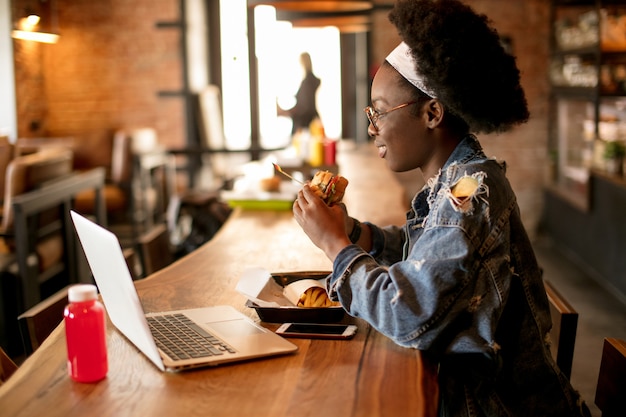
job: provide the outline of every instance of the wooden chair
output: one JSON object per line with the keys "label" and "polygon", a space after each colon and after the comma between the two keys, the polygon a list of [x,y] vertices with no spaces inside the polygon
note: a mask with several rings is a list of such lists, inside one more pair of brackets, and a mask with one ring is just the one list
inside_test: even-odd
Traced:
{"label": "wooden chair", "polygon": [[10,376],[17,370],[17,366],[5,352],[0,346],[0,385],[7,381]]}
{"label": "wooden chair", "polygon": [[[18,316],[18,323],[25,354],[28,355],[32,354],[61,322],[63,320],[65,307],[68,303],[68,287],[64,288],[37,304]],[[123,253],[132,275],[135,276],[134,266],[135,260],[135,252],[131,249],[126,249]]]}
{"label": "wooden chair", "polygon": [[5,191],[1,225],[0,229],[3,234],[12,232],[14,216],[12,204],[12,200],[19,195],[33,190],[38,187],[42,186],[46,183],[67,175],[72,172],[73,154],[70,150],[62,148],[50,148],[31,154],[14,157],[8,165],[5,175]]}
{"label": "wooden chair", "polygon": [[[62,178],[68,177],[72,170],[73,153],[67,149],[56,148],[43,150],[32,154],[15,157],[11,160],[6,171],[6,181],[2,217],[0,225],[0,270],[8,272],[17,276],[23,276],[27,273],[24,269],[28,263],[28,268],[43,274],[50,273],[47,278],[41,277],[40,284],[55,275],[57,270],[60,272],[64,259],[63,233],[59,219],[60,214],[58,209],[42,210],[37,219],[37,224],[32,224],[31,230],[37,230],[37,237],[31,241],[22,231],[18,233],[15,223],[16,214],[14,205],[17,200],[28,193]],[[27,249],[18,241],[31,243]],[[20,262],[20,253],[24,253],[24,260]],[[18,311],[22,311],[21,302],[18,302]]]}
{"label": "wooden chair", "polygon": [[562,295],[556,290],[552,284],[544,280],[544,284],[550,305],[550,310],[552,321],[552,328],[550,332],[551,343],[551,351],[556,363],[564,374],[570,379],[571,374],[578,319],[578,314]]}
{"label": "wooden chair", "polygon": [[147,276],[159,270],[172,263],[173,259],[169,237],[169,232],[165,224],[158,224],[149,231],[141,235],[139,239],[140,256],[143,268],[143,277]]}
{"label": "wooden chair", "polygon": [[602,412],[602,417],[621,417],[626,415],[626,341],[614,338],[605,338],[595,398],[595,403]]}
{"label": "wooden chair", "polygon": [[[71,171],[72,163],[72,153],[68,150],[49,149],[28,155],[13,157],[5,172],[4,198],[0,223],[0,278],[2,282],[0,305],[2,309],[0,328],[0,336],[9,355],[21,354],[23,348],[20,339],[18,324],[16,318],[26,308],[24,300],[24,291],[21,277],[29,274],[36,275],[50,272],[52,277],[57,266],[63,264],[63,241],[60,234],[46,227],[36,227],[46,235],[27,248],[17,242],[26,236],[16,234],[14,205],[15,199],[33,190],[46,181],[63,176]],[[45,217],[41,224],[50,225],[55,223],[59,213],[46,212]],[[26,261],[28,265],[28,273],[20,267],[20,253],[28,252]],[[42,279],[37,285],[37,296],[42,283],[47,279]]]}
{"label": "wooden chair", "polygon": [[131,248],[123,248],[123,253],[126,263],[131,274],[133,280],[137,279],[141,277],[143,267],[135,249]]}
{"label": "wooden chair", "polygon": [[[107,170],[106,184],[103,190],[106,210],[108,218],[121,222],[126,222],[131,214],[130,193],[133,165],[131,145],[132,138],[126,131],[118,130],[112,136],[106,135],[100,137],[83,138],[79,140],[69,137],[19,138],[15,145],[15,156],[24,155],[52,148],[64,148],[72,150],[74,154],[74,169],[82,171],[102,166]],[[75,196],[74,208],[82,214],[95,214],[96,204],[96,198],[93,190],[86,190]],[[86,157],[93,154],[93,149],[98,149],[97,157]]]}
{"label": "wooden chair", "polygon": [[[27,155],[14,158],[9,165],[2,223],[2,248],[0,255],[3,288],[2,295],[3,317],[0,329],[5,335],[4,342],[9,354],[13,355],[23,350],[17,319],[18,315],[69,283],[76,282],[80,279],[74,241],[74,233],[70,225],[69,212],[73,196],[84,189],[101,189],[104,183],[104,168],[98,168],[77,174],[72,168],[73,153],[69,150],[56,148],[43,150]],[[99,213],[104,213],[103,198],[99,197]],[[98,214],[98,221],[104,220],[104,215]]]}
{"label": "wooden chair", "polygon": [[10,162],[13,158],[14,152],[14,146],[9,141],[8,136],[0,136],[0,199],[4,199],[5,185],[5,177],[7,168]]}
{"label": "wooden chair", "polygon": [[132,149],[134,168],[133,176],[134,216],[135,227],[139,235],[150,232],[154,226],[164,221],[171,198],[177,194],[176,179],[176,166],[175,157],[164,150],[158,140],[156,130],[149,128],[142,128],[130,132],[132,139]]}
{"label": "wooden chair", "polygon": [[67,286],[18,316],[18,321],[25,353],[28,355],[32,354],[60,323],[63,319],[64,309],[68,302],[67,298],[68,290]]}
{"label": "wooden chair", "polygon": [[[104,195],[107,217],[115,223],[122,223],[127,222],[132,214],[131,195],[131,186],[133,166],[131,143],[131,138],[126,132],[119,130],[113,136],[111,146],[111,157],[106,182],[104,189]],[[86,190],[75,197],[74,207],[79,212],[85,214],[93,214],[95,209],[95,195],[93,190]]]}
{"label": "wooden chair", "polygon": [[32,154],[42,150],[57,149],[66,149],[73,152],[75,147],[76,142],[73,137],[21,137],[16,140],[14,147],[14,157]]}

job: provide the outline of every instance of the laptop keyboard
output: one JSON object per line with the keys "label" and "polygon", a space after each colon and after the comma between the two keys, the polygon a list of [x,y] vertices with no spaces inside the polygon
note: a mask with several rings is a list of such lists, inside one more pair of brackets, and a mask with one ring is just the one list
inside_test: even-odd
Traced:
{"label": "laptop keyboard", "polygon": [[177,360],[199,358],[232,353],[235,353],[235,350],[199,326],[183,314],[166,314],[166,315],[146,317],[151,331],[159,348],[171,358]]}

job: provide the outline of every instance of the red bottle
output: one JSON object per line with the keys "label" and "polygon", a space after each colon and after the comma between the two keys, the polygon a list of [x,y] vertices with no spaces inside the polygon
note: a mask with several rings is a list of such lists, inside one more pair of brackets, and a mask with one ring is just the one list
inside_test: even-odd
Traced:
{"label": "red bottle", "polygon": [[65,308],[64,315],[68,360],[68,372],[71,378],[79,382],[95,382],[105,378],[108,370],[108,364],[106,344],[106,335],[105,312],[103,305],[97,299],[97,289],[95,285],[85,284],[78,284],[69,288],[68,295],[69,304]]}

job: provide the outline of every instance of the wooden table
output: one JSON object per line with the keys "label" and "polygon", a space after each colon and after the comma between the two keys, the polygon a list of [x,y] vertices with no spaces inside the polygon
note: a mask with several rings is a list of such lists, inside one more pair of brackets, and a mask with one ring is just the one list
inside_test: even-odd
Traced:
{"label": "wooden table", "polygon": [[[66,372],[66,350],[63,325],[59,326],[43,344],[0,389],[0,415],[5,416],[168,416],[226,416],[230,417],[299,416],[435,416],[437,403],[435,371],[419,351],[399,347],[362,321],[348,318],[360,327],[354,339],[347,341],[292,339],[300,347],[296,354],[180,373],[161,373],[122,336],[109,325],[108,335],[109,371],[107,378],[96,384],[80,384],[71,381]],[[311,244],[289,212],[236,210],[214,239],[185,258],[137,283],[137,287],[146,311],[199,307],[217,304],[230,304],[258,321],[255,311],[244,306],[246,299],[234,289],[243,269],[252,266],[259,266],[273,272],[312,270],[330,270],[331,264],[320,251]],[[357,214],[358,189],[370,180],[371,168],[384,173],[389,172],[378,162],[363,162],[363,158],[369,159],[374,151],[368,147],[347,152],[341,170],[346,176],[353,175],[346,200]],[[378,220],[395,216],[400,222],[403,217],[401,190],[398,185],[386,187],[390,194],[386,208],[378,207]],[[358,166],[369,168],[366,174],[358,175]],[[263,323],[272,330],[277,326]]]}

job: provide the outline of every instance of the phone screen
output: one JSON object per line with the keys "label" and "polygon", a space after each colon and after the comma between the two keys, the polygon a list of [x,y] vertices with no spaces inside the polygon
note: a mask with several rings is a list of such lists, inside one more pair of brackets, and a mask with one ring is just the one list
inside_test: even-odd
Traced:
{"label": "phone screen", "polygon": [[275,332],[286,337],[318,338],[329,339],[349,339],[356,333],[357,329],[356,325],[336,324],[326,324],[304,323],[285,323]]}
{"label": "phone screen", "polygon": [[316,324],[296,323],[292,323],[285,331],[285,333],[306,333],[336,335],[342,335],[347,328],[347,325],[322,325]]}

